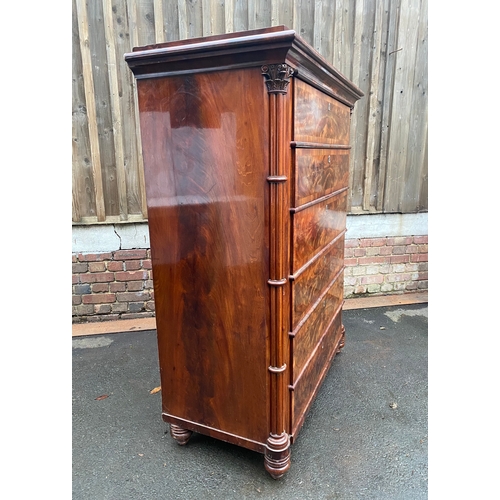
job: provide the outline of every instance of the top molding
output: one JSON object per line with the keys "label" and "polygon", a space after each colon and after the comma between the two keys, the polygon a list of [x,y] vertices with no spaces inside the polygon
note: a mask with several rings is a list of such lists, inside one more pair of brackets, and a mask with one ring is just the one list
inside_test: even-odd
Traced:
{"label": "top molding", "polygon": [[282,26],[181,40],[134,48],[133,52],[124,54],[125,60],[137,79],[152,78],[249,67],[259,67],[271,64],[287,64],[295,71],[293,76],[303,80],[344,103],[352,108],[355,102],[363,96],[363,92],[330,64],[313,48],[292,30]]}

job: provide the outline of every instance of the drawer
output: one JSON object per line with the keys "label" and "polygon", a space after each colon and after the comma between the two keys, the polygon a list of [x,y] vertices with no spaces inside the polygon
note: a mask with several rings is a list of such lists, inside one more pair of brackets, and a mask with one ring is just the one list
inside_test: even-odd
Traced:
{"label": "drawer", "polygon": [[335,317],[321,341],[310,362],[299,380],[292,386],[291,395],[292,401],[291,406],[292,410],[291,423],[291,428],[294,441],[298,432],[303,423],[305,415],[315,397],[321,383],[328,370],[334,356],[342,334],[341,330],[342,326],[341,311]]}
{"label": "drawer", "polygon": [[344,233],[339,237],[326,247],[323,253],[298,274],[291,277],[292,317],[292,330],[295,328],[304,315],[317,300],[323,292],[331,283],[337,274],[343,269],[344,263]]}
{"label": "drawer", "polygon": [[298,324],[292,333],[293,337],[293,361],[292,380],[295,382],[301,373],[333,318],[339,311],[343,302],[343,270],[336,275],[335,279],[320,297],[318,301],[311,305],[310,309]]}
{"label": "drawer", "polygon": [[348,145],[350,133],[350,108],[331,97],[300,80],[294,80],[295,98],[294,141]]}
{"label": "drawer", "polygon": [[296,207],[348,186],[349,174],[349,149],[339,150],[317,149],[295,149],[295,205]]}
{"label": "drawer", "polygon": [[310,260],[323,248],[333,240],[345,229],[346,219],[347,189],[327,199],[312,205],[302,210],[293,213],[293,239],[292,274],[296,272],[305,264]]}

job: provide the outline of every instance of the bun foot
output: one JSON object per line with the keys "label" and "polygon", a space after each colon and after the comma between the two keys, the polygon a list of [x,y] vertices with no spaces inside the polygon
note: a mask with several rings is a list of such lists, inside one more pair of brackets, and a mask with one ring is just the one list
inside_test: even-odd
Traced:
{"label": "bun foot", "polygon": [[185,445],[189,440],[193,432],[189,430],[181,428],[180,426],[174,424],[170,424],[170,433],[172,437],[176,440],[179,445]]}
{"label": "bun foot", "polygon": [[267,446],[264,458],[264,464],[267,471],[273,479],[278,479],[286,473],[290,467],[290,443],[288,434],[284,433],[278,436],[272,434],[267,441]]}

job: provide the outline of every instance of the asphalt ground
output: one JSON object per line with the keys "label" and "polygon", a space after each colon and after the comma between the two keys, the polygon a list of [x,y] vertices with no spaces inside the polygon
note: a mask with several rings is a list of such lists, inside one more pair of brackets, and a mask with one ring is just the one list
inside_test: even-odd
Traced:
{"label": "asphalt ground", "polygon": [[73,500],[142,499],[187,500],[274,499],[320,500],[325,499],[417,500],[428,499],[428,304],[415,304],[343,311],[343,320],[346,330],[346,346],[334,360],[296,441],[291,448],[291,467],[283,478],[275,480],[264,470],[263,455],[195,433],[186,446],[181,447],[170,437],[168,425],[161,420],[161,392],[151,393],[160,383],[155,330],[77,337],[72,340],[73,397],[72,446],[72,480]]}

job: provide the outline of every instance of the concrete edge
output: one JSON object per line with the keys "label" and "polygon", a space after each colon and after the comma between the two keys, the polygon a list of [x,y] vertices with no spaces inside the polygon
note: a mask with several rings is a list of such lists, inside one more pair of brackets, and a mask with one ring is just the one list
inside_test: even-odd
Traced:
{"label": "concrete edge", "polygon": [[[139,223],[132,223],[89,225],[73,225],[72,230],[72,253],[94,253],[109,252],[120,250],[142,248],[150,248],[148,222]],[[347,215],[346,222],[346,239],[390,237],[428,235],[428,213],[416,213],[414,214],[377,214]]]}

